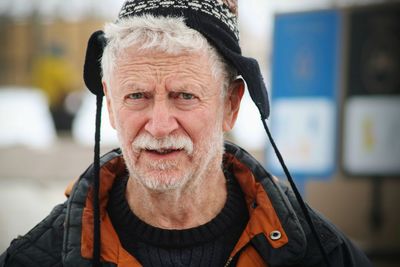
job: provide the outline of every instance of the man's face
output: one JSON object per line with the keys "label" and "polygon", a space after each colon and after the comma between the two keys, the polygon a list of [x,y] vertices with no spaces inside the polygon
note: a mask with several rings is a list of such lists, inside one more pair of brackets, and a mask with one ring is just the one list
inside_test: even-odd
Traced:
{"label": "man's face", "polygon": [[194,182],[206,175],[212,175],[220,167],[223,150],[223,131],[229,130],[232,125],[232,116],[230,112],[230,103],[221,96],[221,87],[222,81],[213,78],[207,55],[193,54],[170,55],[162,52],[150,51],[144,51],[138,52],[134,47],[129,49],[117,60],[109,86],[105,85],[105,90],[111,123],[117,131],[123,152],[131,177],[138,179],[141,183],[151,190],[162,191],[179,188]]}

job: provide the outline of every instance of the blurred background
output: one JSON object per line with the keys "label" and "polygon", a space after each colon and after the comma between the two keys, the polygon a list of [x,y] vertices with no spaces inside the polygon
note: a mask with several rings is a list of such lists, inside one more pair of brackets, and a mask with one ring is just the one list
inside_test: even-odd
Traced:
{"label": "blurred background", "polygon": [[[269,121],[273,135],[306,201],[332,221],[367,253],[377,267],[400,266],[400,138],[400,1],[356,0],[239,0],[239,22],[243,54],[256,58],[259,62],[269,91],[271,103],[271,117]],[[68,183],[77,178],[92,161],[95,101],[87,92],[82,79],[82,69],[87,40],[92,32],[102,28],[105,22],[115,19],[123,0],[0,0],[0,253],[6,248],[12,239],[25,233],[50,212],[54,205],[65,200],[63,193]],[[236,126],[229,138],[249,150],[274,174],[285,179],[266,138],[255,107],[246,94]],[[102,153],[118,145],[104,108],[102,131]]]}

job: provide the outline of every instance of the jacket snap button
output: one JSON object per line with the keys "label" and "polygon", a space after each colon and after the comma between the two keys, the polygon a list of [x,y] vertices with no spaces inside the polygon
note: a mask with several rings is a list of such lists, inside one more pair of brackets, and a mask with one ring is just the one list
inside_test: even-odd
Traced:
{"label": "jacket snap button", "polygon": [[277,230],[275,230],[271,232],[270,235],[270,239],[276,241],[274,240],[279,240],[281,237],[281,232]]}

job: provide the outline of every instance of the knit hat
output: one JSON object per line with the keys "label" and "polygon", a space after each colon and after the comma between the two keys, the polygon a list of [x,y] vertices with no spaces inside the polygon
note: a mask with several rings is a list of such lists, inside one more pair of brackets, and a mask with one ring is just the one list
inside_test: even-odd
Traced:
{"label": "knit hat", "polygon": [[[138,16],[146,14],[156,16],[183,17],[187,26],[201,33],[237,71],[246,82],[249,93],[260,113],[262,123],[277,157],[280,162],[308,223],[317,241],[328,267],[330,265],[318,235],[315,230],[306,206],[299,193],[265,122],[269,115],[269,105],[267,92],[258,63],[255,59],[242,56],[239,44],[239,34],[237,24],[238,9],[236,0],[126,0],[119,14],[117,21],[124,18]],[[100,148],[100,128],[102,100],[104,96],[101,79],[101,69],[100,60],[107,42],[102,31],[97,31],[89,38],[84,67],[84,81],[90,91],[95,94],[97,98],[96,125],[93,172],[93,204],[94,210],[93,217],[94,221],[93,244],[93,266],[100,266],[100,219],[99,198]]]}

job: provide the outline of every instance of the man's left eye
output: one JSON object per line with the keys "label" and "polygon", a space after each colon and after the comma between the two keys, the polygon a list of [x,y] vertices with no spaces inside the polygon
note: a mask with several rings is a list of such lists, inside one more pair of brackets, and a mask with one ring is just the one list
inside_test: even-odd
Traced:
{"label": "man's left eye", "polygon": [[192,94],[188,93],[181,93],[180,92],[179,97],[185,100],[191,100],[195,98],[196,97]]}

